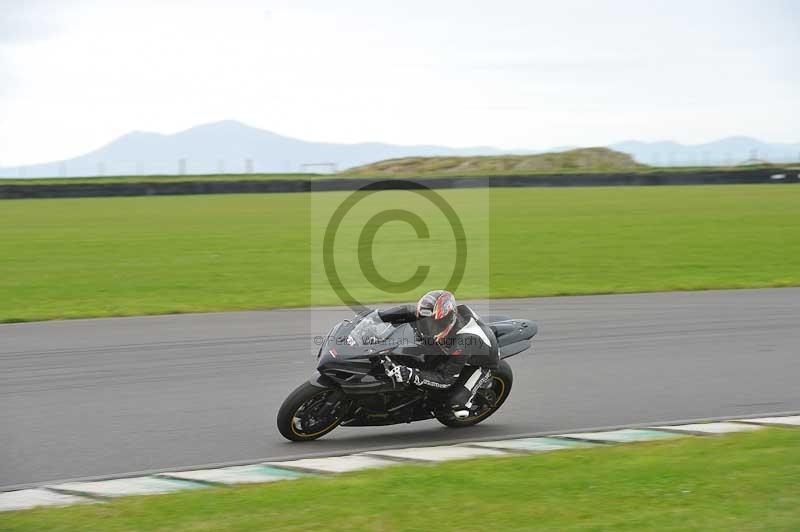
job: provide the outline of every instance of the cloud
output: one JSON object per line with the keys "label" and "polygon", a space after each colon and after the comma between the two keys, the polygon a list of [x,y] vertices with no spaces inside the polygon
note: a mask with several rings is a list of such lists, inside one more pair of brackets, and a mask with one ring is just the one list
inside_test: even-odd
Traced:
{"label": "cloud", "polygon": [[23,44],[43,40],[48,38],[60,30],[56,14],[58,10],[64,7],[65,2],[57,2],[46,0],[5,0],[0,7],[0,46]]}
{"label": "cloud", "polygon": [[385,141],[398,144],[495,145],[512,148],[609,143],[621,138],[668,139],[696,142],[740,132],[764,138],[794,140],[800,104],[800,70],[793,68],[800,46],[796,9],[792,2],[774,1],[640,3],[635,1],[534,3],[521,0],[497,0],[489,6],[482,2],[408,0],[402,3],[358,1],[266,0],[0,0],[0,160],[7,164],[64,158],[87,151],[133,129],[171,132],[229,117],[295,137],[321,141]]}

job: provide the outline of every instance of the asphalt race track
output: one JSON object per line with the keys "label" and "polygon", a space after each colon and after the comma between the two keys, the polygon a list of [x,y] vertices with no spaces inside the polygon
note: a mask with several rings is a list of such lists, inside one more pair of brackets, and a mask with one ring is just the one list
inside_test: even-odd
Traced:
{"label": "asphalt race track", "polygon": [[69,321],[0,325],[0,487],[47,481],[201,465],[322,454],[391,446],[402,446],[617,425],[799,411],[800,402],[800,288],[777,289],[503,300],[475,303],[477,311],[535,319],[541,328],[533,352],[528,351],[509,360],[515,372],[514,390],[504,408],[484,424],[466,430],[448,429],[433,421],[391,427],[340,428],[315,443],[293,444],[284,440],[275,429],[275,414],[284,397],[311,374],[315,366],[313,336],[325,334],[332,323],[352,313],[343,309],[291,310]]}

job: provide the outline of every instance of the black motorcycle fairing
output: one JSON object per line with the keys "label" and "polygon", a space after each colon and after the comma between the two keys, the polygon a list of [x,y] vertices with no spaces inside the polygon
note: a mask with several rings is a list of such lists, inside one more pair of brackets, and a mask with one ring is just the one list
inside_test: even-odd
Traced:
{"label": "black motorcycle fairing", "polygon": [[[389,425],[433,418],[445,399],[447,391],[426,390],[398,384],[385,376],[384,359],[388,356],[393,363],[426,369],[436,364],[435,357],[426,356],[428,349],[419,342],[412,325],[405,323],[385,323],[377,311],[363,313],[350,320],[345,320],[332,328],[319,350],[317,372],[309,381],[313,386],[339,389],[347,405],[341,426]],[[530,339],[536,334],[536,323],[526,320],[505,319],[487,324],[498,341],[500,358],[511,356],[531,347]]]}
{"label": "black motorcycle fairing", "polygon": [[385,393],[357,396],[350,395],[351,403],[350,412],[341,423],[344,426],[369,426],[398,424],[433,418],[433,402],[429,400],[429,396],[421,390],[414,388],[399,387],[392,393]]}
{"label": "black motorcycle fairing", "polygon": [[313,375],[308,380],[309,384],[322,389],[335,387],[337,385],[333,380],[317,371],[315,371]]}
{"label": "black motorcycle fairing", "polygon": [[517,354],[531,347],[531,339],[538,333],[538,328],[535,322],[529,320],[517,319],[505,319],[488,324],[497,339],[499,350],[499,358],[504,359]]}
{"label": "black motorcycle fairing", "polygon": [[317,369],[320,373],[329,377],[338,385],[342,386],[347,393],[351,387],[356,394],[362,389],[369,389],[373,391],[378,387],[376,381],[381,380],[388,382],[381,361],[382,356],[390,355],[397,358],[398,362],[416,366],[424,360],[424,351],[417,346],[415,334],[411,326],[407,324],[395,325],[383,322],[378,316],[377,311],[359,316],[352,321],[343,322],[333,329],[320,347]]}

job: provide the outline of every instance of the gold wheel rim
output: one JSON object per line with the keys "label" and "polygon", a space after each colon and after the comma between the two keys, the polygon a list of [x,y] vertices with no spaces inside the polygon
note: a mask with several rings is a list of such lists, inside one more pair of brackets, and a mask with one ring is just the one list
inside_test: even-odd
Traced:
{"label": "gold wheel rim", "polygon": [[505,382],[501,378],[494,376],[493,380],[500,383],[500,391],[494,404],[489,407],[486,411],[479,415],[472,418],[467,418],[467,421],[472,421],[476,420],[481,419],[486,416],[493,411],[499,402],[503,398],[505,391]]}

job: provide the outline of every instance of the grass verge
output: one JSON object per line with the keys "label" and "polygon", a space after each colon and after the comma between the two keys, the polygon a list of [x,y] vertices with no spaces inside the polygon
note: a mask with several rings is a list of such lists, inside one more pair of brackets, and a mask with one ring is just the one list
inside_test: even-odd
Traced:
{"label": "grass verge", "polygon": [[[325,216],[318,216],[319,207],[339,205],[350,192],[308,194],[242,195],[22,200],[0,202],[0,322],[341,304],[320,271],[321,255],[313,233],[324,227]],[[745,185],[737,186],[481,189],[448,190],[439,192],[463,219],[471,258],[484,264],[471,264],[456,294],[461,298],[510,297],[800,285],[800,187]],[[432,271],[422,287],[395,295],[394,301],[412,300],[429,287],[444,286],[453,268],[454,245],[448,224],[424,198],[412,206],[408,191],[381,191],[381,202],[363,202],[343,222],[336,243],[336,260],[342,279],[362,301],[386,301],[386,293],[365,282],[358,260],[359,238],[371,209],[399,204],[420,214],[433,231],[429,239],[419,239],[406,223],[390,222],[380,228],[374,243],[376,270],[389,280],[406,279],[423,262],[430,262]]]}
{"label": "grass verge", "polygon": [[90,185],[140,183],[206,182],[245,181],[261,181],[284,180],[294,181],[301,180],[314,180],[332,176],[325,174],[291,173],[285,174],[243,174],[210,174],[188,175],[135,175],[103,176],[70,177],[34,178],[0,178],[0,185],[25,185],[29,186],[42,185],[67,185],[82,184]]}
{"label": "grass verge", "polygon": [[[626,167],[596,165],[592,166],[565,166],[518,168],[513,167],[505,168],[499,164],[491,164],[475,169],[468,166],[450,170],[434,167],[416,167],[409,165],[388,170],[382,167],[393,165],[393,159],[376,165],[375,171],[361,167],[345,170],[335,174],[289,173],[291,174],[205,174],[173,175],[129,175],[107,176],[65,177],[0,178],[0,185],[23,185],[27,186],[44,185],[67,185],[84,184],[88,185],[142,183],[211,182],[244,181],[272,181],[276,180],[297,181],[304,180],[308,181],[333,180],[340,178],[401,178],[442,177],[483,177],[594,174],[602,175],[611,173],[630,174],[679,174],[713,172],[735,173],[757,170],[765,170],[800,169],[797,163],[743,165],[735,166],[682,166],[668,167],[637,165]],[[500,159],[504,157],[475,157],[476,159]]]}
{"label": "grass verge", "polygon": [[159,496],[124,498],[107,504],[21,511],[0,515],[0,528],[10,531],[240,530],[315,530],[325,528],[345,530],[653,530],[797,530],[800,526],[800,481],[800,431],[789,429],[769,429],[752,433],[563,451],[538,455],[474,460],[436,465],[407,465],[340,476],[334,479],[305,479],[277,484],[203,490]]}

